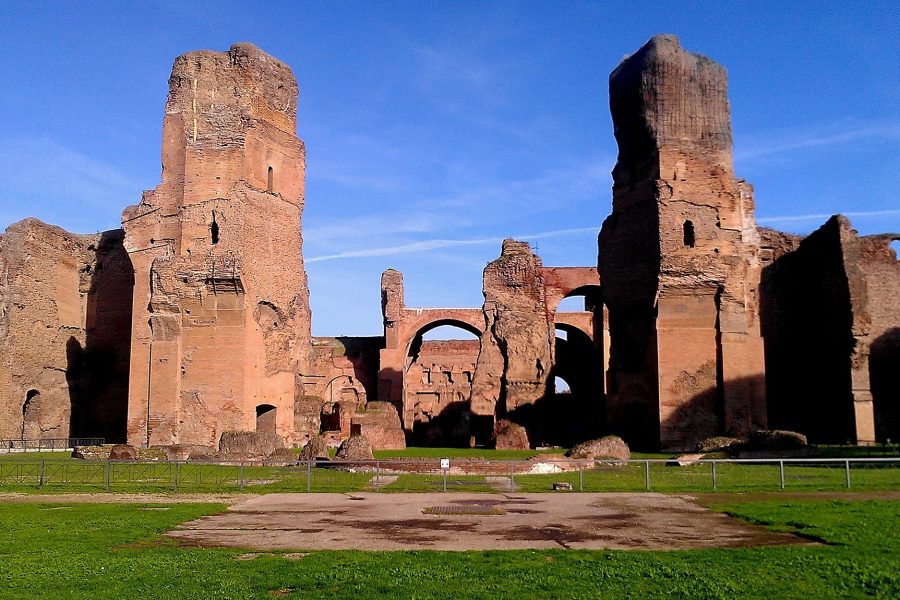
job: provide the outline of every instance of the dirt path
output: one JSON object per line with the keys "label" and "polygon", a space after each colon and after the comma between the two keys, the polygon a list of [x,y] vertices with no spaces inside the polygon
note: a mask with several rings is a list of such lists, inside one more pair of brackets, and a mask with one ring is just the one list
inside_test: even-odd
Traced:
{"label": "dirt path", "polygon": [[258,550],[412,550],[416,549],[465,550],[551,548],[678,549],[682,548],[750,546],[780,544],[809,544],[807,540],[788,534],[772,532],[706,509],[682,497],[650,493],[628,494],[469,494],[455,493],[393,494],[361,493],[353,494],[271,494],[240,501],[224,513],[189,522],[166,534],[187,544],[237,547]]}

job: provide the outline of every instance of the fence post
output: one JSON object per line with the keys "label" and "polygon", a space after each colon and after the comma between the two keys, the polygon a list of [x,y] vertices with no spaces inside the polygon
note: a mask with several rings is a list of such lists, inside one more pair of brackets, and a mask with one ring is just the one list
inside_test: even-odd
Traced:
{"label": "fence post", "polygon": [[712,485],[713,491],[717,491],[717,482],[716,461],[712,459]]}
{"label": "fence post", "polygon": [[513,461],[509,461],[509,479],[510,481],[509,486],[510,492],[515,492],[514,483],[514,465]]}
{"label": "fence post", "polygon": [[178,493],[178,479],[179,467],[179,463],[177,460],[174,462],[173,481],[173,489],[174,493]]}
{"label": "fence post", "polygon": [[244,463],[243,460],[240,464],[239,475],[239,488],[240,492],[244,492]]}
{"label": "fence post", "polygon": [[443,478],[442,476],[443,484],[443,492],[447,492],[447,475],[448,469],[440,469],[442,470]]}
{"label": "fence post", "polygon": [[39,483],[39,487],[43,487],[44,480],[45,460],[42,459],[40,465]]}
{"label": "fence post", "polygon": [[106,462],[105,475],[105,489],[107,492],[110,491],[110,479],[111,461],[107,460]]}
{"label": "fence post", "polygon": [[645,478],[646,490],[649,491],[650,489],[650,462],[649,460],[645,460]]}
{"label": "fence post", "polygon": [[583,466],[581,462],[578,463],[579,467],[579,491],[583,493]]}
{"label": "fence post", "polygon": [[851,481],[850,466],[850,462],[848,458],[845,462],[846,487],[851,489]]}
{"label": "fence post", "polygon": [[311,473],[312,459],[311,459],[307,461],[307,472],[306,491],[309,492],[311,491]]}
{"label": "fence post", "polygon": [[376,484],[375,482],[376,491],[379,492],[381,491],[381,487],[380,476],[381,473],[380,468],[380,462],[376,460]]}
{"label": "fence post", "polygon": [[780,459],[779,463],[780,475],[780,486],[781,490],[785,490],[785,482],[784,465],[784,461]]}

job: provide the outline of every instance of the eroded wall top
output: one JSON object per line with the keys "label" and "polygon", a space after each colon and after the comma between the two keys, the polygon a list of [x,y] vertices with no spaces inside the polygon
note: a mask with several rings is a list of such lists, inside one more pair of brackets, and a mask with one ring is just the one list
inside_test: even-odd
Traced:
{"label": "eroded wall top", "polygon": [[655,154],[660,147],[672,145],[715,153],[718,161],[730,174],[732,140],[727,93],[727,77],[725,68],[706,57],[683,50],[674,35],[656,35],[634,54],[625,59],[610,75],[610,107],[614,124],[614,132],[619,148],[618,163],[614,172],[616,183],[627,183],[652,175],[657,166]]}

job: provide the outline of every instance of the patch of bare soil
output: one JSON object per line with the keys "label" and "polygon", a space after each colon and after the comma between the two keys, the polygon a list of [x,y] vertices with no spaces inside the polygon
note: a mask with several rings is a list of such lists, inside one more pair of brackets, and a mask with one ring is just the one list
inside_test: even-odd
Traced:
{"label": "patch of bare soil", "polygon": [[[348,549],[373,550],[469,550],[551,548],[679,549],[686,548],[752,546],[782,544],[810,544],[808,540],[791,534],[775,532],[709,510],[684,497],[650,493],[473,495],[417,494],[372,494],[271,494],[241,501],[224,513],[191,521],[165,534],[179,541],[206,546],[226,546],[258,551]],[[454,505],[495,507],[502,509],[501,514],[481,514],[476,510],[462,514],[428,514],[429,507]]]}

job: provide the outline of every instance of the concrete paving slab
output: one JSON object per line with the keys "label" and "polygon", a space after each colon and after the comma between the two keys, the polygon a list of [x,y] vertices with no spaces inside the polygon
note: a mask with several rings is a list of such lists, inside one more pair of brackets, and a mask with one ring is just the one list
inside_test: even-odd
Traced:
{"label": "concrete paving slab", "polygon": [[[561,548],[582,549],[668,549],[799,544],[811,544],[807,539],[788,534],[772,532],[699,506],[687,498],[651,493],[466,494],[456,493],[381,494],[377,493],[314,494],[269,494],[237,502],[227,512],[186,523],[165,535],[193,545],[234,547],[258,550],[475,550]],[[448,510],[454,505],[482,505],[496,509],[459,511]]]}

